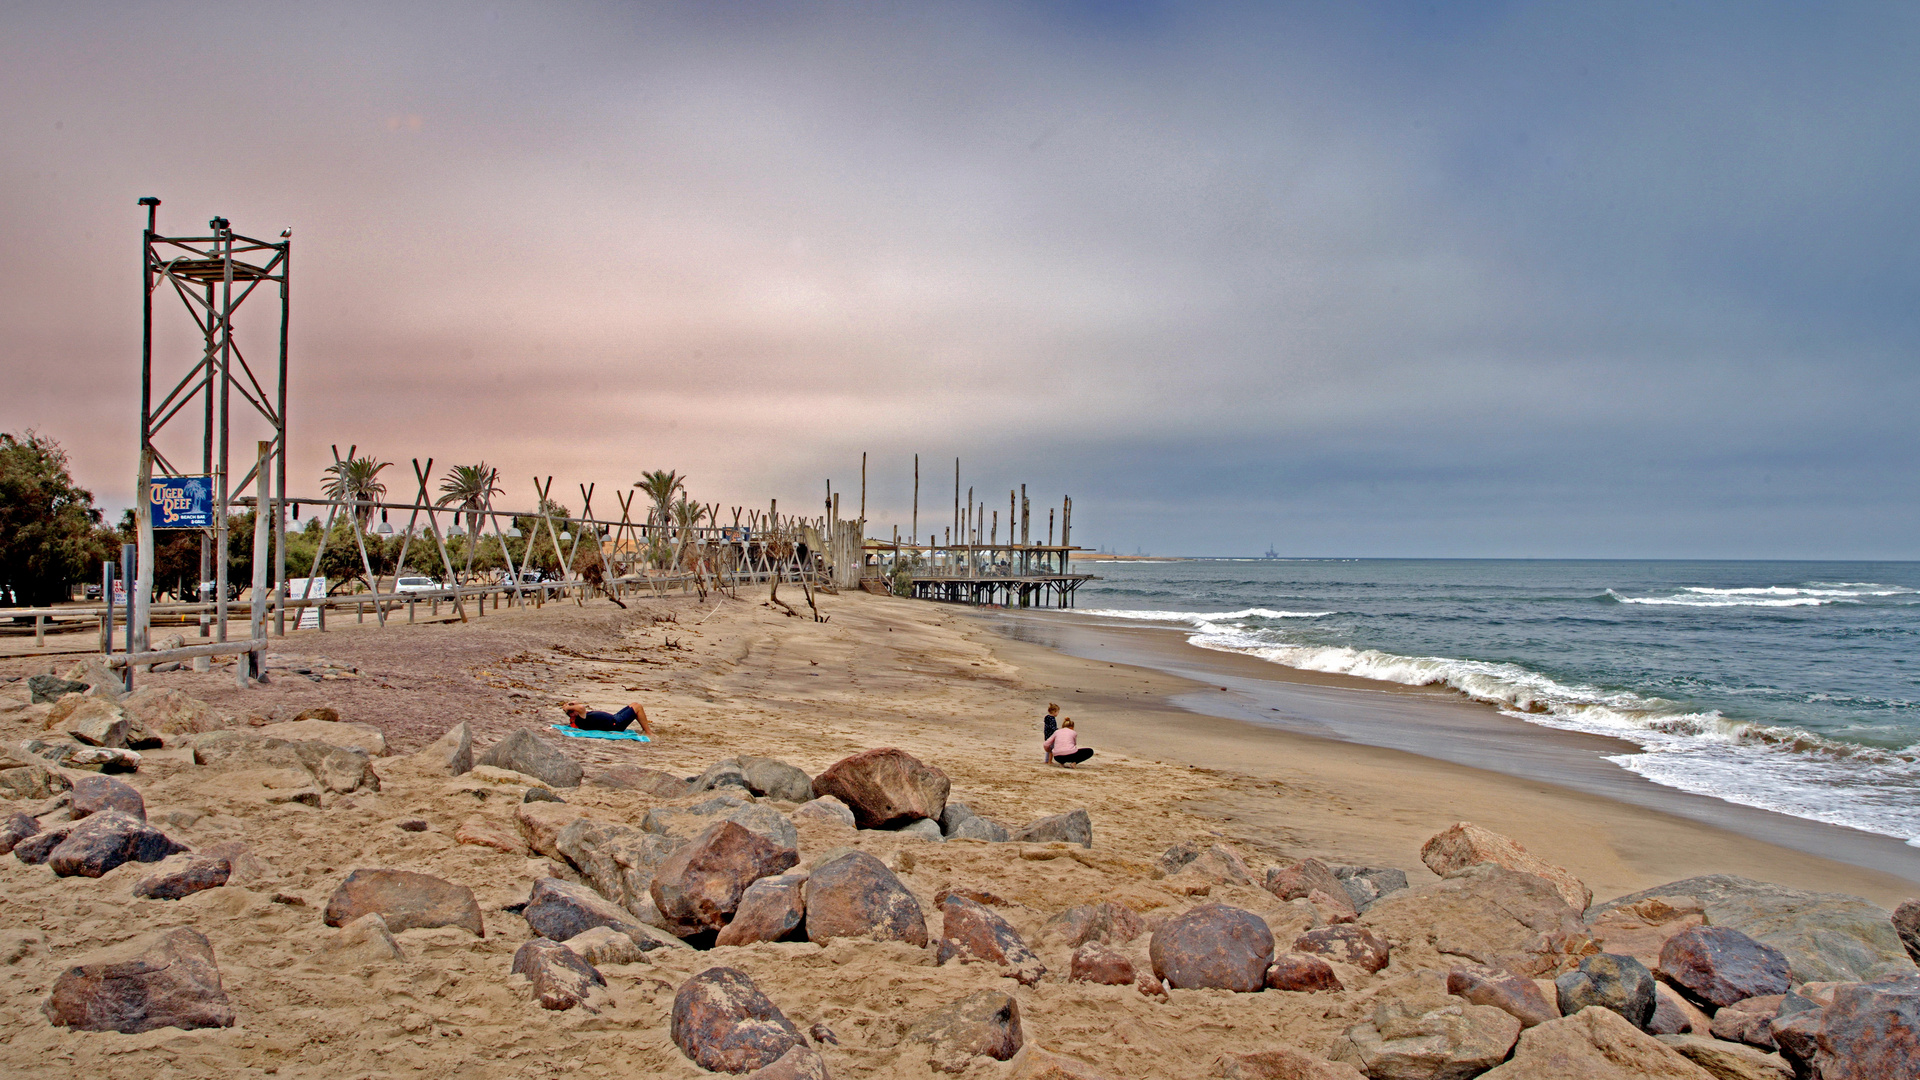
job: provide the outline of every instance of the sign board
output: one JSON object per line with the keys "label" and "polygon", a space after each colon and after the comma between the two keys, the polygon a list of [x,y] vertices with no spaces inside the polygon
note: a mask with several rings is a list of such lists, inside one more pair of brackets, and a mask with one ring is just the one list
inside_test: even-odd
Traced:
{"label": "sign board", "polygon": [[740,526],[728,526],[720,528],[721,536],[725,542],[746,544],[750,541],[750,528]]}
{"label": "sign board", "polygon": [[[295,601],[305,599],[315,600],[328,597],[328,585],[326,577],[319,578],[289,578],[286,583],[286,599]],[[297,609],[299,614],[295,629],[310,629],[319,627],[319,608],[310,606]]]}
{"label": "sign board", "polygon": [[213,528],[214,522],[212,477],[204,476],[155,477],[150,480],[148,501],[152,527],[158,529]]}

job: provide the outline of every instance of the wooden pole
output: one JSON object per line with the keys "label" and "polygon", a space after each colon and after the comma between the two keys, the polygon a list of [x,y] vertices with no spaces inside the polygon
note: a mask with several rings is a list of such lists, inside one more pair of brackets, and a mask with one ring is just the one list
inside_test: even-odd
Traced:
{"label": "wooden pole", "polygon": [[147,652],[150,633],[150,612],[155,544],[151,516],[152,449],[143,445],[135,493],[135,513],[137,525],[136,580],[129,592],[129,607],[134,631],[132,651]]}
{"label": "wooden pole", "polygon": [[916,452],[914,456],[914,477],[912,515],[909,542],[917,546],[917,518],[919,483],[919,456]]}
{"label": "wooden pole", "polygon": [[864,531],[867,485],[867,452],[863,452],[862,456],[859,519],[862,524],[862,535],[864,541]]}
{"label": "wooden pole", "polygon": [[[252,679],[263,676],[265,664],[266,610],[272,530],[269,514],[275,510],[275,503],[269,496],[269,479],[275,443],[271,441],[257,441],[258,466],[255,476],[255,524],[249,631],[249,639],[258,646],[250,652],[236,656],[236,684],[244,690]],[[384,616],[379,621],[384,626]]]}

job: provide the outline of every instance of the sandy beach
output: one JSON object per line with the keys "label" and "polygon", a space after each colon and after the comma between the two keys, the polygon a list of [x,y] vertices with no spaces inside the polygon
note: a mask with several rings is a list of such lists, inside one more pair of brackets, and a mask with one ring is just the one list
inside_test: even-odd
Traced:
{"label": "sandy beach", "polygon": [[[1019,988],[984,964],[935,966],[931,952],[894,942],[778,943],[647,952],[644,962],[607,965],[608,999],[599,1011],[536,1009],[507,965],[532,932],[516,912],[537,877],[571,871],[528,846],[517,786],[438,772],[412,753],[464,720],[480,749],[516,729],[559,721],[558,701],[576,698],[601,708],[642,702],[661,733],[652,746],[567,740],[563,748],[590,770],[631,763],[688,776],[739,753],[780,758],[814,774],[855,751],[894,745],[948,774],[954,800],[1009,826],[1083,807],[1093,820],[1094,846],[920,842],[893,833],[802,825],[800,862],[849,843],[884,859],[939,926],[933,896],[954,885],[987,890],[1051,971],[1065,972],[1071,950],[1048,934],[1046,920],[1072,905],[1116,900],[1152,919],[1194,903],[1191,886],[1155,872],[1154,859],[1183,839],[1229,842],[1256,871],[1304,857],[1404,869],[1415,884],[1435,881],[1418,857],[1425,839],[1461,819],[1501,832],[1585,880],[1598,901],[1692,875],[1728,872],[1807,889],[1856,893],[1888,908],[1917,891],[1908,877],[1771,843],[1739,830],[1586,791],[1398,750],[1327,739],[1182,707],[1197,695],[1238,693],[1138,664],[1081,657],[1012,633],[1002,614],[859,594],[821,597],[824,624],[785,616],[755,592],[709,604],[685,598],[494,612],[466,623],[346,625],[277,640],[272,685],[239,692],[226,672],[156,674],[145,684],[177,688],[232,716],[240,730],[324,706],[385,733],[389,755],[373,759],[381,790],[327,797],[320,807],[272,801],[272,778],[194,766],[190,750],[151,750],[137,775],[150,820],[195,848],[238,841],[249,856],[230,884],[174,901],[133,899],[137,863],[92,880],[0,858],[0,925],[11,976],[0,996],[0,1065],[9,1075],[192,1076],[701,1076],[666,1033],[674,988],[714,963],[745,970],[802,1030],[822,1022],[839,1040],[819,1048],[836,1076],[937,1076],[903,1039],[920,1014],[986,986],[1015,991],[1028,1041],[1118,1075],[1206,1076],[1219,1054],[1283,1044],[1324,1055],[1404,962],[1375,975],[1340,965],[1348,995],[1180,993],[1163,1002],[1130,988],[1050,980]],[[127,1035],[52,1028],[40,1011],[55,977],[76,958],[158,927],[191,925],[210,939],[238,1019],[234,1027]],[[446,927],[395,934],[405,959],[376,961],[341,947],[319,914],[346,873],[367,866],[428,872],[475,891],[487,936]],[[1038,720],[1048,700],[1062,703],[1096,756],[1075,771],[1042,764]],[[1310,926],[1313,916],[1252,884],[1214,883],[1207,897],[1262,914],[1280,935]],[[629,823],[667,799],[590,784],[560,792],[568,809]],[[39,734],[43,710],[21,695],[0,717],[8,743]],[[1459,706],[1440,693],[1403,692],[1387,705],[1411,712]],[[1372,688],[1313,678],[1292,681],[1325,694],[1370,695]],[[61,664],[17,658],[0,661],[0,674],[15,676]],[[509,841],[499,849],[456,839],[476,824]],[[1002,1076],[1007,1067],[980,1057],[963,1075]]]}

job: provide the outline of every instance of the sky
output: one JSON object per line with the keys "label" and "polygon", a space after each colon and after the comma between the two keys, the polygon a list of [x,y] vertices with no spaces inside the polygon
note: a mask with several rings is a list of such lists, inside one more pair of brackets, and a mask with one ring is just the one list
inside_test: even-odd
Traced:
{"label": "sky", "polygon": [[[141,195],[161,197],[160,232],[199,235],[214,214],[259,238],[293,228],[289,490],[314,493],[335,445],[380,457],[394,497],[412,497],[410,459],[498,465],[508,505],[532,506],[537,475],[576,511],[586,482],[601,512],[646,469],[678,469],[700,501],[818,513],[829,480],[855,516],[865,452],[870,535],[911,523],[913,454],[921,454],[921,532],[951,522],[954,462],[990,511],[1024,482],[1037,515],[1071,495],[1076,544],[1171,554],[1462,557],[1920,558],[1920,211],[1920,8],[1899,4],[1107,4],[1057,0],[1001,4],[0,4],[0,430],[54,436],[104,506],[128,505],[138,443]],[[156,381],[179,378],[198,357],[188,313],[165,294],[156,303]],[[277,314],[262,296],[237,318],[250,358],[268,357]],[[199,434],[181,425],[160,440],[184,460]],[[237,458],[259,434],[236,428]]]}

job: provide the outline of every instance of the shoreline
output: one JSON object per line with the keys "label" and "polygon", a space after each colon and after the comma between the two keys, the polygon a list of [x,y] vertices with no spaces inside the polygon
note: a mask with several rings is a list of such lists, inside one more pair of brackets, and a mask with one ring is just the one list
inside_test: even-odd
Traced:
{"label": "shoreline", "polygon": [[[1366,796],[1400,822],[1424,821],[1422,838],[1463,818],[1503,832],[1588,881],[1599,900],[1698,874],[1728,872],[1813,890],[1855,892],[1891,909],[1920,883],[1920,850],[1890,838],[1663,787],[1604,759],[1639,748],[1623,740],[1526,724],[1448,688],[1403,686],[1343,675],[1303,671],[1245,655],[1199,648],[1177,627],[1108,624],[1050,612],[983,611],[976,618],[1007,662],[1052,675],[1064,691],[1063,714],[1080,705],[1095,724],[1083,727],[1084,742],[1302,785],[1324,776]],[[1450,792],[1449,808],[1423,814],[1418,801],[1443,789]],[[1267,818],[1251,803],[1234,811],[1242,819]],[[1573,816],[1598,822],[1592,827],[1567,825]],[[1405,849],[1393,852],[1394,865],[1408,865]],[[1072,693],[1074,677],[1094,679]],[[1364,817],[1366,800],[1355,800],[1357,817]]]}

